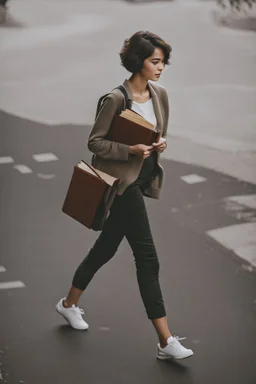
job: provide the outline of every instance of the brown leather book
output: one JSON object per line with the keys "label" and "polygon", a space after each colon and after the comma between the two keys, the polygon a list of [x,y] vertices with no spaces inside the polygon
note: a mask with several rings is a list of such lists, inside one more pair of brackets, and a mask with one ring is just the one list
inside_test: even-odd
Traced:
{"label": "brown leather book", "polygon": [[88,228],[96,230],[102,229],[103,224],[107,217],[111,206],[116,195],[119,179],[113,177],[103,172],[96,169],[84,161],[80,161],[74,168],[72,177],[62,209],[63,212]]}
{"label": "brown leather book", "polygon": [[127,109],[119,114],[121,115],[116,116],[111,126],[107,139],[113,141],[129,145],[144,144],[150,146],[154,142],[158,142],[160,137],[159,133],[154,131],[154,126],[140,115],[133,111]]}

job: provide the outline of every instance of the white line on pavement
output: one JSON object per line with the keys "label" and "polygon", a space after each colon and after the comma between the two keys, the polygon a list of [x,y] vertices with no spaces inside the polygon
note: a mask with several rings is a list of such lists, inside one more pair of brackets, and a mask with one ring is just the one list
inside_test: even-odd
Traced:
{"label": "white line on pavement", "polygon": [[256,209],[256,196],[255,194],[253,195],[248,195],[234,196],[230,196],[224,199],[225,201],[229,201],[234,202],[245,207],[251,208],[252,209]]}
{"label": "white line on pavement", "polygon": [[4,267],[0,265],[0,272],[5,272],[6,270]]}
{"label": "white line on pavement", "polygon": [[191,175],[187,175],[180,177],[180,179],[189,184],[193,184],[203,182],[205,182],[207,179],[198,175],[194,174],[189,174]]}
{"label": "white line on pavement", "polygon": [[47,174],[37,173],[37,176],[42,179],[47,180],[53,179],[55,176],[54,174]]}
{"label": "white line on pavement", "polygon": [[32,173],[32,170],[28,167],[25,165],[15,165],[14,168],[20,172],[24,174]]}
{"label": "white line on pavement", "polygon": [[256,268],[256,223],[244,223],[242,224],[238,224],[215,229],[207,232],[208,235],[223,246],[232,251],[238,256],[243,259],[247,261]]}
{"label": "white line on pavement", "polygon": [[33,157],[36,161],[40,162],[44,162],[57,161],[58,159],[58,158],[55,154],[51,153],[42,153],[40,154],[34,154]]}
{"label": "white line on pavement", "polygon": [[12,157],[8,156],[4,157],[0,157],[0,164],[4,164],[13,163],[14,161],[14,159]]}
{"label": "white line on pavement", "polygon": [[25,284],[23,282],[19,281],[11,281],[9,282],[0,282],[0,289],[8,289],[21,288],[25,287]]}

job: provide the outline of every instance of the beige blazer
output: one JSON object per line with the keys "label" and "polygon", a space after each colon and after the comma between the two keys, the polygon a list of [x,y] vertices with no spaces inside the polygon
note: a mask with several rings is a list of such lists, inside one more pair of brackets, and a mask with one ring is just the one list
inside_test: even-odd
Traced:
{"label": "beige blazer", "polygon": [[[121,195],[129,185],[135,181],[139,174],[144,160],[135,155],[129,154],[129,146],[124,144],[110,141],[105,139],[111,126],[114,117],[119,114],[121,109],[124,105],[125,100],[121,91],[117,89],[111,92],[105,99],[89,135],[88,144],[89,150],[94,153],[92,160],[92,164],[94,167],[120,179],[118,190],[118,194]],[[169,106],[167,92],[162,86],[150,82],[148,83],[157,122],[157,131],[160,132],[162,137],[166,138],[169,113]],[[157,167],[158,171],[156,176],[152,180],[149,186],[143,190],[143,195],[158,199],[164,180],[164,171],[159,162],[161,153],[157,153]],[[131,100],[133,99],[132,92],[126,79],[123,84]]]}

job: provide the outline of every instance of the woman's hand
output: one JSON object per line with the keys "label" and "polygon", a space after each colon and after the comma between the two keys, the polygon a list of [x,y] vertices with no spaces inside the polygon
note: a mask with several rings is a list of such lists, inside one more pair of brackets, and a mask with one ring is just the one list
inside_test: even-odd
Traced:
{"label": "woman's hand", "polygon": [[165,150],[167,146],[166,139],[161,137],[158,143],[153,143],[152,145],[154,149],[152,150],[154,150],[161,153]]}
{"label": "woman's hand", "polygon": [[130,146],[130,153],[138,156],[143,159],[146,159],[151,153],[153,149],[153,146],[147,146],[143,144],[138,144],[136,145]]}

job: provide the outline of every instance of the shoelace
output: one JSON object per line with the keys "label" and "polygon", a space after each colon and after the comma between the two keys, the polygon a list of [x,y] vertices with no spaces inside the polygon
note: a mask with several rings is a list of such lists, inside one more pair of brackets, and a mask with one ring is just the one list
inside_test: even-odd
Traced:
{"label": "shoelace", "polygon": [[172,346],[177,349],[180,350],[184,349],[184,348],[180,342],[178,341],[186,339],[186,337],[181,337],[173,335],[175,336],[173,336],[174,338]]}
{"label": "shoelace", "polygon": [[75,311],[79,318],[81,318],[81,315],[84,315],[84,310],[80,308],[73,305],[72,307]]}
{"label": "shoelace", "polygon": [[172,336],[178,341],[186,339],[186,337]]}

